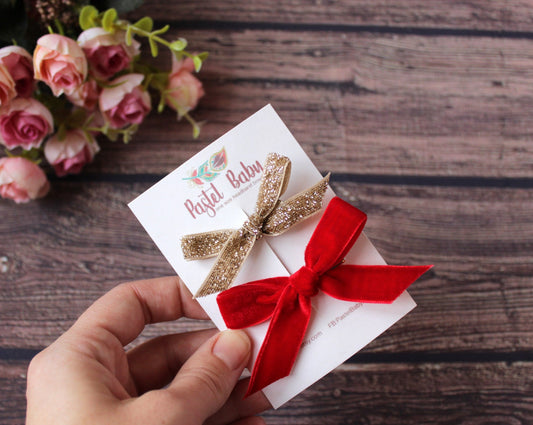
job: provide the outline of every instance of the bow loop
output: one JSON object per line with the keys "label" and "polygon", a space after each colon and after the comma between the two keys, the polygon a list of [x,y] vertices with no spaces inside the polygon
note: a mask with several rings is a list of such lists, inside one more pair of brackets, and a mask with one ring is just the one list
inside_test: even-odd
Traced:
{"label": "bow loop", "polygon": [[335,197],[330,202],[328,206],[329,211],[334,210],[334,214],[324,214],[314,231],[305,250],[305,264],[313,268],[317,273],[322,274],[341,263],[344,258],[356,241],[363,229],[367,219],[366,214],[337,197]]}
{"label": "bow loop", "polygon": [[312,297],[318,293],[318,283],[320,278],[318,274],[313,270],[307,266],[303,266],[289,278],[290,283],[294,288],[298,294],[304,297]]}
{"label": "bow loop", "polygon": [[[233,287],[231,292],[225,291],[218,294],[217,299],[221,313],[228,328],[235,329],[245,328],[268,320],[272,315],[279,299],[287,284],[288,277],[276,277],[258,281],[253,284],[245,285],[241,285]],[[241,308],[244,306],[248,307],[245,309]]]}
{"label": "bow loop", "polygon": [[272,213],[278,202],[279,198],[286,190],[290,178],[291,170],[291,163],[289,158],[275,153],[269,153],[265,162],[263,174],[256,203],[255,211],[258,221],[262,224],[266,217]]}

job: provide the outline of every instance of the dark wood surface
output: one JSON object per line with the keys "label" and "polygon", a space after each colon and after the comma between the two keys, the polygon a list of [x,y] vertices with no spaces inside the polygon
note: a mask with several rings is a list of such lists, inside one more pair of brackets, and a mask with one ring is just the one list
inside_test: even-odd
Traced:
{"label": "dark wood surface", "polygon": [[[0,200],[0,424],[23,423],[26,366],[33,355],[60,335],[93,300],[122,281],[172,274],[172,270],[125,205],[193,154],[265,104],[271,102],[320,170],[333,172],[333,190],[369,215],[366,233],[387,260],[394,264],[435,264],[435,268],[411,288],[418,307],[352,359],[280,409],[265,415],[270,424],[533,424],[533,112],[533,1],[500,2],[472,1],[337,1],[284,0],[279,2],[237,1],[166,2],[148,1],[130,16],[152,15],[160,24],[172,24],[172,34],[186,37],[193,48],[212,52],[202,74],[207,93],[194,116],[207,122],[198,141],[191,138],[190,128],[167,113],[150,115],[130,145],[103,143],[101,152],[81,176],[55,180],[49,197],[23,206]],[[141,340],[166,332],[199,328],[193,320],[149,326]]]}

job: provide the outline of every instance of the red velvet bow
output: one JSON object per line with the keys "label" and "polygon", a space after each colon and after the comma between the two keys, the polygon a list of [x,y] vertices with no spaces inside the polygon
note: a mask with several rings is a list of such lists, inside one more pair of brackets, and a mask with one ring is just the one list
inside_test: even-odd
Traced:
{"label": "red velvet bow", "polygon": [[412,283],[432,266],[347,265],[339,265],[359,236],[366,222],[366,215],[362,212],[336,196],[330,201],[305,250],[305,265],[291,276],[277,277],[254,281],[222,291],[217,297],[219,308],[228,328],[237,329],[253,326],[271,318],[270,324],[253,369],[247,396],[290,374],[306,331],[311,315],[311,297],[317,294],[319,290],[330,296],[342,300],[371,303],[391,303]]}

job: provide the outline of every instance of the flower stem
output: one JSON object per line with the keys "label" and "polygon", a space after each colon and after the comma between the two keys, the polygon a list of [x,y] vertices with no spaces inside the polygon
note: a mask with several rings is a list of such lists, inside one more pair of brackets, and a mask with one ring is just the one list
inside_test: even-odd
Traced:
{"label": "flower stem", "polygon": [[153,33],[157,33],[158,30],[151,32],[149,32],[127,22],[121,21],[114,23],[116,27],[124,31],[130,31],[137,35],[151,39],[162,45],[166,47],[175,55],[179,58],[178,55],[182,55],[193,58],[193,55],[188,52],[184,50],[176,51],[171,47],[171,43],[163,38]]}

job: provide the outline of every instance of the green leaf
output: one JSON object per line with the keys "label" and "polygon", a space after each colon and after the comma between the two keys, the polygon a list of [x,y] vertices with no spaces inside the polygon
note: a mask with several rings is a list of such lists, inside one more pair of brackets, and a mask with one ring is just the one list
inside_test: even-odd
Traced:
{"label": "green leaf", "polygon": [[133,37],[133,27],[130,25],[128,25],[127,28],[125,38],[126,45],[130,46],[132,45]]}
{"label": "green leaf", "polygon": [[165,97],[163,96],[161,96],[158,104],[157,111],[158,113],[162,113],[165,107]]}
{"label": "green leaf", "polygon": [[153,31],[151,34],[152,35],[160,35],[166,33],[170,28],[170,26],[169,25],[165,25],[164,27],[158,30]]}
{"label": "green leaf", "polygon": [[150,87],[155,89],[161,92],[162,92],[163,95],[168,84],[168,73],[164,72],[160,72],[158,73],[151,73],[150,86]]}
{"label": "green leaf", "polygon": [[187,45],[187,40],[183,38],[179,38],[171,43],[169,47],[170,47],[170,49],[177,52],[185,49]]}
{"label": "green leaf", "polygon": [[61,124],[58,129],[56,136],[59,141],[63,141],[65,139],[66,135],[67,129],[65,124]]}
{"label": "green leaf", "polygon": [[147,75],[151,73],[157,72],[160,70],[146,63],[138,62],[140,61],[136,61],[133,63],[133,67],[132,72],[137,73],[141,73],[145,75]]}
{"label": "green leaf", "polygon": [[112,84],[107,82],[99,81],[98,83],[99,87],[106,88],[113,88],[118,87],[123,84],[125,84],[126,81],[122,81],[117,83]]}
{"label": "green leaf", "polygon": [[98,16],[99,12],[95,7],[90,5],[87,5],[82,8],[79,18],[79,23],[82,30],[86,30],[95,26],[95,20]]}
{"label": "green leaf", "polygon": [[197,55],[202,61],[202,62],[206,60],[208,58],[209,54],[209,52],[202,52]]}
{"label": "green leaf", "polygon": [[192,57],[195,68],[195,71],[198,72],[199,72],[202,66],[203,60],[197,55]]}
{"label": "green leaf", "polygon": [[149,37],[149,43],[151,51],[151,53],[153,57],[157,57],[158,53],[158,47],[157,42],[152,38],[154,37]]}
{"label": "green leaf", "polygon": [[40,159],[41,154],[40,150],[36,148],[32,148],[29,150],[22,150],[19,155],[8,155],[11,157],[21,157],[26,159],[38,165],[42,162],[41,157]]}
{"label": "green leaf", "polygon": [[119,134],[118,133],[116,130],[109,129],[105,132],[104,133],[109,140],[113,142],[117,141],[118,139]]}
{"label": "green leaf", "polygon": [[187,113],[186,112],[183,116],[187,119],[192,126],[193,128],[193,138],[195,138],[195,139],[199,136],[201,128],[201,127],[204,123],[205,122],[199,123],[198,123]]}
{"label": "green leaf", "polygon": [[176,99],[170,96],[166,96],[166,100],[171,103],[171,104],[177,113],[177,117],[178,121],[185,115],[187,114],[188,110],[187,108],[183,108],[178,102]]}
{"label": "green leaf", "polygon": [[80,109],[74,109],[67,121],[68,123],[69,128],[73,129],[74,128],[78,128],[82,127],[82,126],[86,120],[87,119],[86,112],[83,108],[78,108]]}
{"label": "green leaf", "polygon": [[198,72],[200,71],[204,61],[206,60],[209,54],[208,52],[203,52],[199,54],[194,56],[193,58],[193,62],[195,66],[195,71]]}
{"label": "green leaf", "polygon": [[200,133],[200,128],[195,122],[193,125],[193,138],[195,139],[199,137]]}
{"label": "green leaf", "polygon": [[90,113],[86,118],[86,119],[82,126],[83,128],[88,127],[90,126],[93,121],[95,117],[95,115],[94,113]]}
{"label": "green leaf", "polygon": [[32,148],[28,151],[24,151],[28,153],[28,154],[27,158],[31,160],[37,164],[41,163],[40,158],[41,153],[39,149],[35,148]]}
{"label": "green leaf", "polygon": [[65,31],[63,26],[59,19],[55,18],[57,19],[54,19],[54,24],[56,28],[58,33],[63,36],[65,35]]}
{"label": "green leaf", "polygon": [[94,143],[94,139],[89,131],[82,129],[83,134],[87,142],[92,143]]}
{"label": "green leaf", "polygon": [[100,127],[99,131],[103,134],[107,136],[109,138],[108,134],[111,130],[109,121],[106,120],[104,123],[104,125]]}
{"label": "green leaf", "polygon": [[116,9],[112,8],[107,10],[106,10],[103,16],[102,21],[102,25],[103,29],[111,33],[115,32],[114,31],[114,25],[113,25],[116,20],[118,16]]}
{"label": "green leaf", "polygon": [[137,125],[139,124],[132,124],[121,131],[122,135],[123,143],[127,144],[132,140],[133,136],[137,131],[139,126]]}
{"label": "green leaf", "polygon": [[153,79],[153,74],[148,74],[146,75],[145,75],[143,80],[142,82],[142,86],[145,91],[147,90],[151,83],[152,77]]}
{"label": "green leaf", "polygon": [[153,28],[153,21],[151,17],[145,16],[133,24],[136,28],[140,29],[147,32],[151,32]]}

